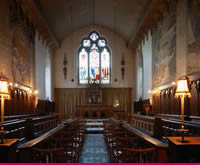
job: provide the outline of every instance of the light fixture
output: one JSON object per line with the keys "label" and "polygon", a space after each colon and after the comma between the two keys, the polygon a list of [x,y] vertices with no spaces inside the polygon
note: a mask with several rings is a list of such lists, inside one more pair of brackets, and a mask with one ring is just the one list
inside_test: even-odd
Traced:
{"label": "light fixture", "polygon": [[31,96],[33,93],[33,91],[31,89],[28,91]]}
{"label": "light fixture", "polygon": [[172,85],[176,85],[176,81],[175,83],[173,80]]}
{"label": "light fixture", "polygon": [[39,92],[40,91],[36,90],[34,92],[35,95],[39,94]]}
{"label": "light fixture", "polygon": [[9,99],[8,83],[6,80],[4,80],[0,79],[0,88],[1,104],[1,128],[0,132],[1,136],[1,143],[4,143],[3,138],[4,138],[3,136],[5,132],[4,129],[4,101],[5,99]]}
{"label": "light fixture", "polygon": [[116,99],[113,104],[113,107],[118,108],[119,108],[119,101],[120,100]]}
{"label": "light fixture", "polygon": [[183,142],[187,142],[188,141],[184,140],[184,132],[187,132],[188,130],[184,128],[184,99],[186,96],[191,97],[191,94],[189,90],[188,79],[189,78],[184,77],[186,78],[180,79],[177,81],[177,86],[175,95],[176,97],[180,97],[181,99],[181,128],[177,130],[181,132],[181,139],[179,141],[183,143]]}
{"label": "light fixture", "polygon": [[152,106],[152,97],[150,97],[149,100],[150,105]]}
{"label": "light fixture", "polygon": [[13,83],[11,82],[8,84],[11,86],[13,86]]}

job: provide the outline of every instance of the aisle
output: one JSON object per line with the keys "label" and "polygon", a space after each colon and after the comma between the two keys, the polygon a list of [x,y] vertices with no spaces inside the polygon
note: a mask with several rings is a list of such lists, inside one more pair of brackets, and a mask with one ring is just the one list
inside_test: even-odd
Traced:
{"label": "aisle", "polygon": [[106,146],[104,140],[103,134],[87,134],[86,137],[85,142],[83,147],[83,151],[82,151],[80,159],[80,163],[110,163],[109,158]]}

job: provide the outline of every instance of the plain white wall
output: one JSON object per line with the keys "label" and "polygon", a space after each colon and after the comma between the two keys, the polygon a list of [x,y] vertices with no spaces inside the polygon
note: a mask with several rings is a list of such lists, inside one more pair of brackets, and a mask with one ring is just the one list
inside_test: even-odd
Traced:
{"label": "plain white wall", "polygon": [[152,89],[152,37],[149,31],[148,38],[148,40],[146,36],[144,45],[142,45],[143,62],[143,99],[149,99],[151,95],[152,94],[148,91]]}
{"label": "plain white wall", "polygon": [[135,100],[137,100],[137,101],[141,98],[143,98],[143,57],[141,52],[141,48],[140,47],[137,51],[136,49],[135,60],[136,58],[135,62],[136,72],[135,78],[136,84],[135,88],[136,88],[135,92],[136,92]]}
{"label": "plain white wall", "polygon": [[38,33],[36,33],[35,42],[35,65],[36,83],[36,89],[40,90],[39,91],[38,98],[43,100],[48,98],[48,99],[52,100],[52,66],[51,62],[52,58],[51,57],[52,55],[49,50],[43,43],[39,38]]}
{"label": "plain white wall", "polygon": [[51,75],[52,77],[51,73],[52,71],[51,67],[52,69],[51,62],[51,55],[48,49],[47,48],[46,54],[47,52],[46,56],[45,69],[45,98],[51,100],[52,100],[52,82]]}
{"label": "plain white wall", "polygon": [[36,89],[40,90],[39,91],[38,98],[41,99],[45,99],[45,69],[46,53],[46,49],[43,45],[41,40],[39,40],[38,32],[37,34],[36,32],[35,43],[35,69],[36,79],[35,77],[36,83]]}

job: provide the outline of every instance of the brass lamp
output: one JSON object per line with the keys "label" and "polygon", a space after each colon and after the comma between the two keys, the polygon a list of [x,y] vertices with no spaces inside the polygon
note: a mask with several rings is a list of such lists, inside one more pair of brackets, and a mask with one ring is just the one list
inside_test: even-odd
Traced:
{"label": "brass lamp", "polygon": [[184,99],[186,96],[191,97],[191,94],[189,90],[188,84],[189,82],[188,83],[188,78],[182,78],[184,79],[179,79],[177,82],[177,87],[175,95],[176,97],[180,97],[181,99],[181,129],[177,130],[181,132],[181,139],[178,141],[182,142],[186,142],[188,141],[184,140],[184,132],[186,132],[189,130],[185,129],[184,128]]}
{"label": "brass lamp", "polygon": [[1,80],[0,78],[0,88],[1,104],[1,128],[0,132],[1,136],[1,141],[0,143],[4,143],[3,138],[4,132],[5,134],[4,127],[4,100],[9,98],[8,86],[8,82],[5,80]]}

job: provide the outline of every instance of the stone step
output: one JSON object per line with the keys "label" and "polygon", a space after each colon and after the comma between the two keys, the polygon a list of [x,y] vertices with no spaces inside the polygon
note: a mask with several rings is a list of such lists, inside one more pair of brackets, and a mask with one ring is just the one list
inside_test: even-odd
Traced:
{"label": "stone step", "polygon": [[92,127],[94,128],[86,128],[86,134],[102,134],[104,130],[104,128]]}

